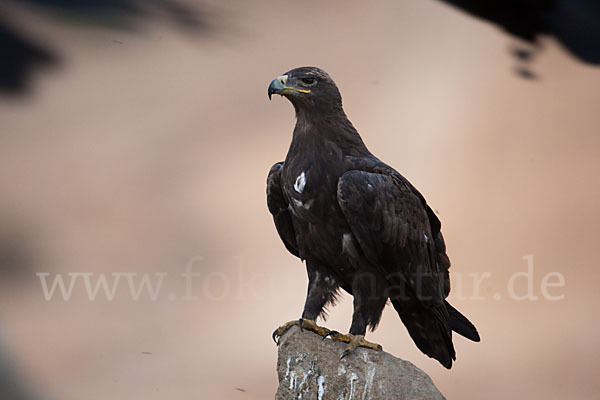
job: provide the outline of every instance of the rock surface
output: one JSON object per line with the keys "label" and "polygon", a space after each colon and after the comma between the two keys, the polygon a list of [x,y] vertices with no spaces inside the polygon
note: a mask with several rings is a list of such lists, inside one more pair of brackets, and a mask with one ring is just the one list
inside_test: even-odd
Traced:
{"label": "rock surface", "polygon": [[381,400],[399,399],[422,400],[445,399],[435,386],[429,376],[409,362],[397,358],[387,353],[362,348],[358,348],[355,352],[340,360],[340,356],[347,345],[328,339],[324,340],[316,334],[306,330],[302,331],[295,325],[280,338],[277,363],[279,386],[275,399],[280,400],[302,399],[307,400]]}

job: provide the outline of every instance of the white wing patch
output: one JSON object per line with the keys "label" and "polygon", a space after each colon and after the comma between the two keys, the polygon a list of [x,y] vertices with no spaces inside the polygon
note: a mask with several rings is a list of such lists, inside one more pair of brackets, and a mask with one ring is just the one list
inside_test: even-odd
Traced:
{"label": "white wing patch", "polygon": [[302,193],[304,189],[306,182],[306,176],[304,171],[302,171],[302,172],[297,178],[294,184],[294,188],[298,193]]}

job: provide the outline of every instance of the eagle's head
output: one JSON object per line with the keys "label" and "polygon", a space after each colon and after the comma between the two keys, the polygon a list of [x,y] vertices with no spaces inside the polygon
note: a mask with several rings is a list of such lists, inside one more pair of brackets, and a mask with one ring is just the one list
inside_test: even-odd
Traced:
{"label": "eagle's head", "polygon": [[273,80],[270,84],[268,90],[269,100],[273,94],[278,94],[287,98],[293,104],[297,111],[309,111],[318,110],[322,112],[329,110],[339,110],[343,107],[340,93],[335,83],[325,71],[316,67],[301,67],[289,71]]}

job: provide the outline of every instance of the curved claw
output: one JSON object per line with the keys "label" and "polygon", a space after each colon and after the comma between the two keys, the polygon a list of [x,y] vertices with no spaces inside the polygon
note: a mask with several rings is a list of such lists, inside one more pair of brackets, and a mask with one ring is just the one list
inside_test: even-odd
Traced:
{"label": "curved claw", "polygon": [[298,321],[298,325],[300,329],[301,332],[303,332],[303,318],[299,318]]}
{"label": "curved claw", "polygon": [[329,336],[338,335],[339,333],[338,331],[332,330],[328,330],[323,336],[322,340],[324,340]]}
{"label": "curved claw", "polygon": [[290,327],[296,325],[300,326],[300,329],[302,329],[303,321],[302,317],[298,320],[294,320],[286,323],[279,327],[273,332],[272,337],[274,342],[278,345],[279,345],[279,340]]}
{"label": "curved claw", "polygon": [[366,348],[377,351],[382,351],[382,346],[378,344],[366,341],[363,335],[348,335],[351,337],[345,350],[341,355],[340,359],[342,359],[351,353],[355,351],[356,348],[361,347]]}

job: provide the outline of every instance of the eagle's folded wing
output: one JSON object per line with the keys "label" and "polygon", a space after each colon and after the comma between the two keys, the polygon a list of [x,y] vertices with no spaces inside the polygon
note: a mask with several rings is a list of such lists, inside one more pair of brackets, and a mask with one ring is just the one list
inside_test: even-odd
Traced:
{"label": "eagle's folded wing", "polygon": [[427,206],[422,200],[402,178],[394,173],[387,174],[353,170],[345,173],[339,180],[337,195],[339,204],[352,232],[365,256],[373,265],[380,266],[388,279],[395,285],[397,279],[402,279],[418,299],[425,304],[436,305],[442,302],[446,295],[444,288],[444,278],[448,271],[440,271],[436,261],[435,240],[433,235]]}
{"label": "eagle's folded wing", "polygon": [[268,208],[273,217],[277,231],[286,248],[295,256],[300,257],[296,241],[296,237],[290,212],[288,207],[289,205],[284,196],[280,183],[280,176],[283,165],[283,161],[273,165],[268,175],[267,182],[267,202]]}

